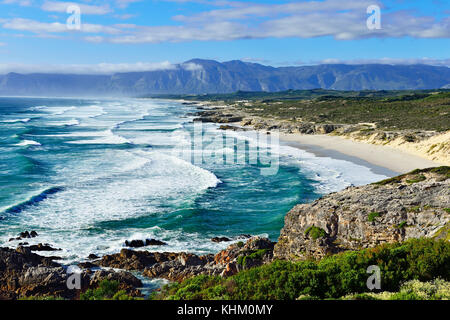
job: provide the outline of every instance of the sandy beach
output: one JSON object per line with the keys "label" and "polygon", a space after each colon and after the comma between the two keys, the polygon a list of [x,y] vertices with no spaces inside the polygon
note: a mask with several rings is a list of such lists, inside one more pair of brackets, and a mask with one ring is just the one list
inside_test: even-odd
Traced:
{"label": "sandy beach", "polygon": [[318,156],[328,157],[346,160],[362,165],[369,166],[374,172],[390,176],[411,171],[415,169],[441,166],[442,164],[417,156],[389,146],[383,146],[354,141],[337,136],[321,135],[285,134],[280,132],[280,142],[285,143],[291,146],[297,147],[313,153]]}

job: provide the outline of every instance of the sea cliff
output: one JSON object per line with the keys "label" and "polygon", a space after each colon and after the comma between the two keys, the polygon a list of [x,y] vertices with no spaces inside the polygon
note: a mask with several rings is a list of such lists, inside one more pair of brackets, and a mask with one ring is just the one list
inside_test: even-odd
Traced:
{"label": "sea cliff", "polygon": [[288,212],[285,218],[285,224],[274,250],[274,257],[289,260],[312,258],[321,258],[327,255],[349,250],[358,250],[375,246],[384,243],[400,242],[413,238],[433,238],[449,240],[450,204],[450,167],[439,167],[430,169],[418,170],[390,179],[359,187],[350,187],[340,192],[327,195],[311,203],[298,205]]}

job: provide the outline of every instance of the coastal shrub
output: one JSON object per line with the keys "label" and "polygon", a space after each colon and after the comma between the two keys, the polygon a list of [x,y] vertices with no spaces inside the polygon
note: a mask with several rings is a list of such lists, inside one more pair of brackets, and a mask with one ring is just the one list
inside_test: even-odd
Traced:
{"label": "coastal shrub", "polygon": [[397,229],[402,229],[406,227],[407,225],[407,221],[403,221],[394,227]]}
{"label": "coastal shrub", "polygon": [[446,176],[446,178],[450,178],[450,166],[440,166],[442,167],[437,167],[429,169],[430,172],[437,173]]}
{"label": "coastal shrub", "polygon": [[331,298],[336,299],[350,294],[367,293],[366,282],[368,278],[367,267],[371,265],[377,265],[381,271],[381,290],[394,292],[399,290],[402,284],[409,280],[430,281],[439,277],[447,282],[450,278],[450,243],[443,240],[435,241],[431,239],[412,239],[403,243],[385,244],[373,248],[356,251],[350,251],[326,257],[319,261],[310,260],[295,262],[276,260],[269,264],[242,271],[235,275],[228,278],[215,277],[202,275],[188,279],[181,283],[174,283],[164,288],[153,297],[157,299],[218,299],[255,300],[275,299],[280,300],[292,300],[302,296],[306,296],[323,299]]}
{"label": "coastal shrub", "polygon": [[326,231],[321,228],[314,226],[310,226],[312,227],[308,227],[305,231],[305,235],[308,236],[309,236],[314,240],[315,240],[319,238],[327,236],[326,235]]}
{"label": "coastal shrub", "polygon": [[419,205],[417,206],[411,207],[406,210],[409,212],[413,212],[417,213],[421,211],[421,207]]}
{"label": "coastal shrub", "polygon": [[396,292],[366,293],[349,295],[342,298],[344,300],[446,300],[450,299],[450,282],[438,278],[432,281],[426,282],[415,280],[408,281],[401,285],[400,290]]}
{"label": "coastal shrub", "polygon": [[376,218],[381,216],[382,214],[379,212],[373,212],[369,213],[368,217],[368,221],[371,222],[375,221]]}
{"label": "coastal shrub", "polygon": [[373,183],[373,185],[387,185],[397,183],[401,183],[402,179],[403,179],[409,175],[417,175],[414,179],[407,180],[408,183],[413,183],[423,181],[427,178],[422,173],[433,173],[438,174],[443,176],[447,179],[450,178],[450,166],[441,166],[437,167],[422,169],[416,169],[406,174],[404,174],[394,177],[383,180]]}
{"label": "coastal shrub", "polygon": [[421,175],[417,175],[412,179],[407,179],[406,182],[410,184],[416,183],[419,182],[426,180],[426,177],[424,175],[420,174]]}
{"label": "coastal shrub", "polygon": [[98,287],[94,289],[89,289],[84,292],[80,294],[80,300],[133,300],[136,298],[131,297],[123,290],[119,290],[119,282],[117,281],[104,280],[100,282]]}
{"label": "coastal shrub", "polygon": [[250,264],[249,262],[253,260],[262,260],[264,256],[268,251],[268,249],[257,249],[259,250],[250,251],[250,253],[242,255],[238,257],[237,262],[238,264],[243,266],[244,267],[248,267],[246,266]]}

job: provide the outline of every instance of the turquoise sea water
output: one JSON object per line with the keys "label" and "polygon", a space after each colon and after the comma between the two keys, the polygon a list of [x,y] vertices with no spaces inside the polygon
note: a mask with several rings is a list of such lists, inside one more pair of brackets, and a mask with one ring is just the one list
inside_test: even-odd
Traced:
{"label": "turquoise sea water", "polygon": [[[216,236],[236,236],[240,234],[265,235],[277,240],[286,212],[296,204],[313,200],[326,193],[343,189],[351,184],[359,185],[385,178],[371,172],[368,168],[345,161],[315,156],[302,150],[283,145],[271,154],[279,157],[279,167],[275,175],[261,175],[261,164],[242,163],[196,163],[180,156],[180,151],[190,147],[194,126],[189,114],[195,111],[194,107],[174,102],[155,100],[123,99],[0,98],[0,245],[15,247],[19,242],[7,240],[25,230],[36,230],[40,236],[27,242],[31,243],[44,242],[63,249],[58,255],[69,261],[81,260],[91,253],[102,254],[118,252],[126,239],[154,238],[168,242],[168,246],[146,250],[187,251],[199,253],[214,252],[229,245],[212,243],[209,238]],[[234,151],[219,144],[207,144],[223,134],[215,124],[203,125],[204,148],[224,155]],[[249,150],[256,140],[256,134],[251,132],[232,133],[232,139],[245,144]]]}

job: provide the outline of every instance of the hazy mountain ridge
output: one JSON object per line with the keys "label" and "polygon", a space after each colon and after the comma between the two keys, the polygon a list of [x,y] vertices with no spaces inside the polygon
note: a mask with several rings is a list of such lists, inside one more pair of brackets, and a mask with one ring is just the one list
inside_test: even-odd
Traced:
{"label": "hazy mountain ridge", "polygon": [[378,64],[350,65],[341,64],[291,67],[281,67],[277,68],[254,63],[249,63],[236,60],[221,63],[213,60],[192,59],[171,69],[154,71],[122,73],[106,75],[44,74],[40,73],[32,74],[24,74],[12,73],[0,76],[0,94],[5,95],[93,95],[136,96],[148,94],[182,94],[227,93],[238,91],[280,91],[292,89],[313,89],[318,88],[340,90],[392,90],[415,89],[435,89],[450,86],[450,68],[425,65],[382,65]]}

